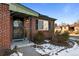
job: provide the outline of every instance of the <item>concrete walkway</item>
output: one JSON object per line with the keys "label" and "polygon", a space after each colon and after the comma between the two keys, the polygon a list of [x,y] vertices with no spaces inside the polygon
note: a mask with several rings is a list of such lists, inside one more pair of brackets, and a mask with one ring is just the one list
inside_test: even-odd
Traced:
{"label": "concrete walkway", "polygon": [[35,51],[33,47],[27,45],[32,44],[32,42],[28,42],[30,41],[26,39],[26,40],[14,42],[12,43],[11,48],[12,49],[16,46],[18,46],[20,52],[23,52],[23,56],[40,56],[40,54]]}
{"label": "concrete walkway", "polygon": [[23,56],[42,56],[40,54],[35,51],[33,47],[27,46],[25,47],[23,47],[19,48],[20,52],[23,52]]}

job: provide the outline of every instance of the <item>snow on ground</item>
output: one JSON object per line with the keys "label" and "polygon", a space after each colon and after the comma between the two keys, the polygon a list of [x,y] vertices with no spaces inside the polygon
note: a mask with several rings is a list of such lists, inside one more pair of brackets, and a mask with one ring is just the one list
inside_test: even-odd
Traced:
{"label": "snow on ground", "polygon": [[28,43],[22,42],[15,42],[15,43],[11,45],[11,49],[12,49],[16,46],[20,48],[23,47],[35,45],[33,42]]}
{"label": "snow on ground", "polygon": [[58,52],[58,55],[63,56],[79,56],[79,47],[75,41],[75,44],[72,48],[68,49],[65,50],[60,52],[59,54]]}
{"label": "snow on ground", "polygon": [[74,37],[70,37],[69,39],[71,40],[75,40],[79,41],[79,39]]}
{"label": "snow on ground", "polygon": [[[75,41],[74,43],[76,44],[71,48],[65,49],[65,47],[57,46],[49,44],[43,44],[39,46],[42,46],[42,48],[35,48],[36,51],[42,55],[46,55],[46,54],[50,56],[56,55],[57,52],[58,54],[58,56],[79,56],[79,47]],[[65,50],[62,50],[63,49]],[[60,51],[61,50],[63,51]],[[58,52],[59,51],[61,52]]]}
{"label": "snow on ground", "polygon": [[15,52],[9,56],[23,56],[23,53],[19,52],[15,53]]}
{"label": "snow on ground", "polygon": [[49,44],[43,44],[39,46],[42,46],[42,48],[35,48],[36,51],[42,55],[48,54],[49,55],[53,55],[58,51],[65,48],[66,47],[62,47]]}
{"label": "snow on ground", "polygon": [[33,43],[30,43],[26,44],[26,46],[32,46],[36,44]]}
{"label": "snow on ground", "polygon": [[[77,43],[75,42],[73,43],[75,43],[73,47],[71,48],[67,48],[67,49],[64,47],[52,45],[53,44],[48,43],[42,44],[37,46],[41,46],[40,47],[36,47],[35,50],[36,51],[40,54],[42,55],[46,55],[53,56],[53,55],[57,56],[55,55],[60,56],[79,56],[79,47]],[[23,46],[21,47],[26,46],[30,46],[37,45],[35,44],[32,42],[25,45],[26,44],[18,44],[19,47]],[[18,54],[15,53],[11,54],[11,56],[18,56],[16,55]],[[69,39],[74,40],[78,40],[76,38],[72,38],[72,37]],[[23,56],[21,55],[23,54],[19,53],[20,56]],[[47,40],[46,42],[48,42]],[[62,51],[60,51],[61,49]],[[70,44],[71,44],[71,43],[70,42]],[[64,49],[65,50],[63,50],[63,49]]]}

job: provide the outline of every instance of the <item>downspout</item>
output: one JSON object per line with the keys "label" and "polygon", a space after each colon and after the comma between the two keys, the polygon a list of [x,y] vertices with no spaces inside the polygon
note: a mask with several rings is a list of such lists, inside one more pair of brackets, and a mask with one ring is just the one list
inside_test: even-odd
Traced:
{"label": "downspout", "polygon": [[54,40],[54,35],[55,35],[54,31],[55,27],[54,22],[56,21],[52,21],[52,26],[53,24],[52,29],[52,40]]}

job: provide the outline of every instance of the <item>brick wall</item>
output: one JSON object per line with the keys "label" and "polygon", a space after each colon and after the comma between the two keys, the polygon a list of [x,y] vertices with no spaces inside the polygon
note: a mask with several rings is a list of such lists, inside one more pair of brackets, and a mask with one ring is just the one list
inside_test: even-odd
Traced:
{"label": "brick wall", "polygon": [[[25,18],[24,21],[24,25],[25,29],[27,32],[27,36],[29,39],[29,36],[32,40],[34,35],[34,34],[38,32],[38,30],[36,30],[36,19],[38,18],[32,17],[30,18]],[[49,39],[50,35],[52,35],[54,32],[54,22],[50,20],[51,21],[48,21],[50,26],[50,30],[46,31],[48,30],[44,30],[42,31],[47,39],[48,37]],[[51,29],[53,32],[52,34],[50,31]],[[31,28],[31,36],[30,34],[30,30]],[[30,20],[31,18],[31,22]],[[27,22],[27,20],[28,20],[28,21]],[[30,23],[31,23],[31,24],[30,25]],[[30,26],[31,26],[32,27],[30,27]]]}
{"label": "brick wall", "polygon": [[[0,46],[6,48],[10,48],[12,36],[12,20],[10,19],[11,17],[10,16],[9,5],[5,4],[0,4]],[[30,34],[30,29],[31,29],[31,37],[35,36],[33,35],[39,30],[36,30],[36,19],[38,18],[32,17],[30,22],[30,18],[27,19],[29,19],[28,23],[26,19],[28,18],[25,18],[24,23],[25,31],[26,29],[28,33],[27,34],[28,38]],[[50,35],[48,34],[51,32],[47,31],[43,31],[46,37]],[[49,22],[52,24],[51,21]],[[52,27],[54,25],[50,26]],[[31,22],[31,26],[30,24]],[[30,28],[30,27],[31,27],[31,28]]]}
{"label": "brick wall", "polygon": [[[36,26],[36,18],[35,17],[27,17],[27,18],[24,18],[24,28],[25,28],[25,31],[27,31],[25,32],[27,34],[27,37],[28,39],[33,39],[33,36],[35,33],[36,32],[36,29],[35,29],[36,27],[35,27]],[[26,32],[27,32],[27,33]],[[31,33],[30,33],[31,32]]]}
{"label": "brick wall", "polygon": [[0,6],[0,46],[6,48],[10,48],[10,47],[11,43],[10,45],[11,39],[11,23],[10,16],[9,5],[1,3]]}
{"label": "brick wall", "polygon": [[[40,30],[44,33],[45,37],[46,38],[52,37],[49,35],[54,35],[54,21],[49,20],[48,23],[49,23],[50,29],[48,30]],[[32,36],[33,38],[34,34],[38,32],[38,30],[36,30],[36,19],[38,19],[33,17],[31,21],[32,29]],[[52,30],[52,33],[49,31]]]}
{"label": "brick wall", "polygon": [[24,27],[25,35],[29,40],[30,30],[30,22],[29,18],[24,18]]}
{"label": "brick wall", "polygon": [[[30,39],[28,38],[32,39],[34,34],[35,34],[36,30],[36,26],[35,28],[36,24],[36,18],[34,17],[27,17],[29,18],[24,18],[24,27],[26,32],[27,30],[27,38]],[[31,32],[31,33],[30,34],[30,32]]]}
{"label": "brick wall", "polygon": [[[36,30],[36,20],[37,18],[34,17],[28,18],[28,19],[26,18],[24,19],[24,26],[27,31],[27,37],[30,37],[31,39],[33,39],[34,34],[38,32],[38,30]],[[51,20],[48,21],[50,26],[50,29],[47,31],[47,30],[44,30],[42,31],[47,39],[48,38],[51,37],[51,35],[53,35],[54,34],[54,21],[51,21]],[[30,29],[31,29],[31,35],[30,35]],[[52,33],[50,32],[52,30],[53,32]],[[32,24],[30,25],[30,23]],[[31,22],[30,19],[31,19]],[[27,20],[28,20],[28,21]],[[31,26],[31,27],[30,26]]]}
{"label": "brick wall", "polygon": [[32,29],[31,27],[32,31],[31,30],[32,33],[32,38],[37,31],[36,28],[36,18],[32,17],[31,22]]}

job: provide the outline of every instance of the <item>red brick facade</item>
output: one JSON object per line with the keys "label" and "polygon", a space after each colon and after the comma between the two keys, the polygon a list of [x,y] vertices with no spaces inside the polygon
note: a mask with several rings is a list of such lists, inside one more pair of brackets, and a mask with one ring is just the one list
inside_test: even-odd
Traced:
{"label": "red brick facade", "polygon": [[[10,16],[9,5],[5,4],[0,4],[0,47],[9,48],[10,48],[11,44],[12,36],[13,33],[12,32],[13,29],[11,28],[13,28],[12,23],[13,23],[12,18],[12,16]],[[39,30],[36,30],[36,22],[37,18],[35,17],[26,17],[28,18],[24,18],[24,31],[26,32],[28,33],[26,33],[28,38],[31,37],[29,38],[33,38],[34,34]],[[50,30],[53,29],[53,33],[54,31],[54,25],[53,27],[54,24],[55,23],[50,20],[49,22],[50,26]],[[50,35],[50,31],[42,31],[44,33],[45,37],[49,37]]]}
{"label": "red brick facade", "polygon": [[[31,37],[32,40],[33,36],[36,32],[36,26],[35,28],[36,24],[36,18],[34,17],[30,17],[32,18],[29,17],[27,18],[25,18],[24,21],[24,27],[26,32],[27,30],[27,38]],[[31,32],[31,33],[30,34],[30,32]]]}
{"label": "red brick facade", "polygon": [[34,35],[37,31],[36,28],[36,18],[33,17],[31,20],[31,24],[32,28],[31,26],[32,32],[31,30],[32,34],[32,39]]}
{"label": "red brick facade", "polygon": [[[31,28],[31,39],[33,39],[34,34],[38,32],[39,30],[36,29],[36,22],[37,18],[33,17],[31,18],[31,22],[29,18],[27,19],[26,17],[24,20],[24,25],[25,29],[27,32],[27,36],[30,37],[29,34],[30,36],[30,30]],[[49,38],[51,34],[51,32],[49,30],[52,30],[52,28],[54,33],[54,26],[53,27],[54,22],[50,20],[49,22],[48,20],[50,28],[51,29],[47,30],[41,30],[44,34],[46,38]],[[30,27],[30,26],[31,26],[32,27]],[[53,33],[52,33],[52,34],[53,34]]]}
{"label": "red brick facade", "polygon": [[25,36],[26,34],[28,39],[29,38],[30,32],[30,22],[29,18],[24,18],[24,26]]}
{"label": "red brick facade", "polygon": [[10,48],[11,36],[11,25],[10,27],[11,23],[10,16],[9,5],[5,4],[0,4],[0,46],[6,48]]}

